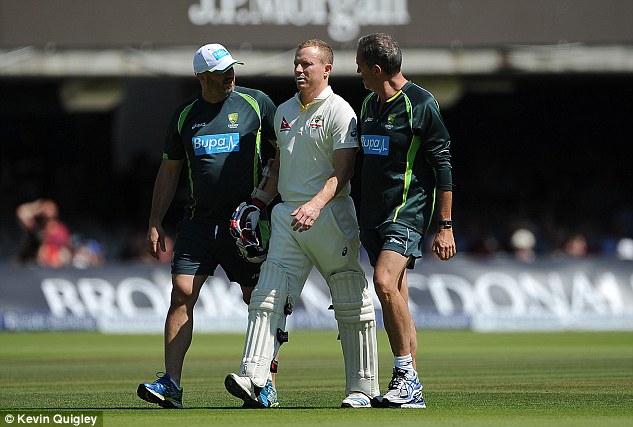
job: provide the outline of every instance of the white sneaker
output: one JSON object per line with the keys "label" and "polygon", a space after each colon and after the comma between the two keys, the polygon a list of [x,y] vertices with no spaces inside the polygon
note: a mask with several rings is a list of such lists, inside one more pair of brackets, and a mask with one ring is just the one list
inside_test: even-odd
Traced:
{"label": "white sneaker", "polygon": [[405,403],[400,405],[400,408],[411,409],[425,409],[426,407],[422,391],[420,390],[418,395],[414,402]]}
{"label": "white sneaker", "polygon": [[277,397],[277,393],[270,378],[263,387],[259,387],[253,384],[252,380],[247,377],[242,377],[232,373],[225,378],[225,388],[233,395],[244,401],[244,407],[253,408],[278,408],[280,405]]}
{"label": "white sneaker", "polygon": [[241,377],[233,373],[229,373],[225,379],[225,387],[228,392],[234,396],[246,402],[259,403],[257,399],[257,394],[255,391],[255,387],[250,378],[246,377]]}
{"label": "white sneaker", "polygon": [[352,392],[342,401],[341,408],[370,408],[371,406],[369,397],[363,393],[359,392]]}
{"label": "white sneaker", "polygon": [[407,408],[420,408],[422,409],[426,407],[422,393],[422,387],[417,374],[412,375],[405,370],[400,368],[393,368],[393,376],[388,387],[388,391],[385,395],[375,397],[371,402],[374,407]]}

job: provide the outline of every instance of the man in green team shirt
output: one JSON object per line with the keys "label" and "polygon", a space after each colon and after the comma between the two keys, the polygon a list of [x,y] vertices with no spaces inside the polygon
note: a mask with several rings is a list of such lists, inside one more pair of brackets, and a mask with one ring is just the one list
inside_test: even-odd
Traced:
{"label": "man in green team shirt", "polygon": [[[276,138],[272,122],[277,108],[262,91],[236,86],[234,65],[243,63],[234,59],[224,46],[217,44],[207,44],[194,53],[193,70],[202,90],[177,108],[173,115],[169,126],[162,160],[155,183],[147,237],[147,251],[157,259],[159,251],[165,251],[165,233],[162,226],[162,220],[174,196],[183,164],[187,168],[190,198],[185,207],[184,217],[179,223],[171,267],[172,285],[171,300],[165,323],[165,372],[157,374],[159,380],[138,385],[137,393],[140,398],[165,408],[183,408],[180,381],[184,358],[192,340],[194,306],[204,283],[220,265],[229,279],[241,286],[244,301],[248,303],[259,276],[261,262],[266,254],[262,252],[268,237],[265,221],[249,225],[254,231],[259,223],[261,232],[259,243],[256,236],[245,242],[237,241],[243,256],[238,253],[235,236],[229,232],[229,224],[236,207],[246,201],[263,209],[277,194],[277,166],[263,167],[266,163],[262,152],[269,144],[271,154],[275,152],[272,144]],[[258,404],[263,407],[273,407],[278,405],[273,383],[269,381],[258,392]]]}
{"label": "man in green team shirt", "polygon": [[360,236],[374,270],[373,281],[382,308],[384,324],[394,356],[393,376],[386,393],[371,400],[374,407],[426,408],[415,362],[417,343],[415,328],[408,306],[407,268],[412,268],[416,258],[421,258],[423,240],[432,218],[435,202],[439,213],[439,230],[433,241],[432,250],[442,260],[449,260],[456,252],[451,220],[452,200],[452,181],[450,157],[450,138],[441,118],[438,103],[430,93],[406,79],[401,72],[402,53],[397,43],[388,34],[376,33],[359,38],[356,56],[357,72],[361,74],[365,87],[372,92],[365,99],[362,105],[360,120],[363,166],[361,179]]}

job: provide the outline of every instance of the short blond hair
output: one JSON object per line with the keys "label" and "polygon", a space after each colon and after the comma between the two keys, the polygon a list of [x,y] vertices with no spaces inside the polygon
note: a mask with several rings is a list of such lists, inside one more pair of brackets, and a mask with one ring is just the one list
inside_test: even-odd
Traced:
{"label": "short blond hair", "polygon": [[331,46],[326,42],[319,39],[312,39],[301,42],[297,47],[297,51],[305,48],[316,47],[319,51],[319,57],[324,64],[333,64],[333,59],[334,55]]}

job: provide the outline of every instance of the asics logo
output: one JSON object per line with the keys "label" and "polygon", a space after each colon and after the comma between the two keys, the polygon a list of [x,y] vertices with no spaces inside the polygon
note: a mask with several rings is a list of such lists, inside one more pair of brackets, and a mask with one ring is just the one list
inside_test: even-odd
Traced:
{"label": "asics logo", "polygon": [[390,243],[394,243],[403,246],[404,244],[403,242],[395,238],[391,237],[388,241]]}

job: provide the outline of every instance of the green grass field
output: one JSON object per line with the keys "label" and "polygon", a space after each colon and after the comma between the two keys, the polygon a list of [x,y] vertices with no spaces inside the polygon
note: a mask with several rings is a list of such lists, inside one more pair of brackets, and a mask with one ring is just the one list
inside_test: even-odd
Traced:
{"label": "green grass field", "polygon": [[[102,410],[105,426],[274,426],[413,426],[633,426],[633,333],[552,333],[480,334],[467,331],[433,331],[420,333],[418,362],[428,407],[424,410],[365,409],[357,410],[339,408],[345,387],[341,351],[334,332],[291,332],[290,342],[282,347],[277,387],[283,408],[276,410],[251,410],[239,408],[240,402],[224,391],[223,377],[238,367],[243,345],[242,334],[196,335],[186,360],[183,376],[185,410],[164,410],[140,400],[135,393],[138,383],[153,380],[156,371],[162,370],[162,337],[158,335],[103,335],[95,333],[0,333],[0,410]],[[384,330],[379,335],[381,389],[385,389],[390,377],[392,359]]]}

